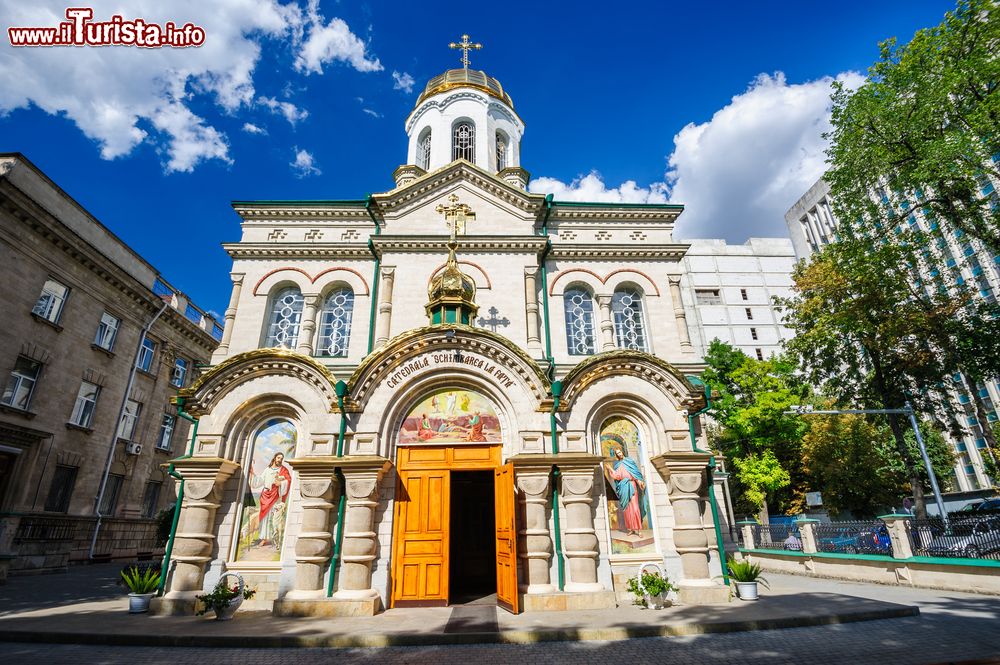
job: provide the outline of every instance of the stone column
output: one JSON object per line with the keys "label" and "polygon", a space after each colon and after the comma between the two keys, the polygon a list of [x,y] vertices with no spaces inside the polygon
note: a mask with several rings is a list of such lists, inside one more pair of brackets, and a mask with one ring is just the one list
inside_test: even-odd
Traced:
{"label": "stone column", "polygon": [[668,275],[669,286],[680,345],[683,350],[691,350],[691,346],[690,335],[686,320],[686,314],[684,309],[680,287],[680,281],[681,277],[678,275]]}
{"label": "stone column", "polygon": [[335,473],[336,457],[293,458],[288,462],[298,474],[302,522],[295,548],[296,572],[295,587],[284,597],[299,599],[325,597],[324,574],[330,561],[333,538],[331,519],[340,491],[340,485]]}
{"label": "stone column", "polygon": [[559,463],[561,498],[565,510],[563,526],[563,552],[567,563],[568,581],[563,589],[568,592],[592,592],[603,591],[604,587],[597,579],[597,566],[599,555],[598,540],[593,519],[594,485],[596,470],[602,459],[598,455],[578,454]]}
{"label": "stone column", "polygon": [[756,548],[754,528],[757,524],[757,522],[750,520],[742,521],[737,523],[741,530],[743,539],[742,549],[752,550]]}
{"label": "stone column", "polygon": [[806,554],[814,554],[818,552],[818,543],[816,533],[816,526],[819,520],[811,519],[798,519],[794,522],[798,527],[801,538],[802,552]]}
{"label": "stone column", "polygon": [[524,270],[527,338],[527,350],[533,357],[541,354],[541,344],[539,328],[539,307],[537,296],[536,276],[537,270],[533,267],[526,267]]}
{"label": "stone column", "polygon": [[175,565],[165,599],[182,603],[188,601],[193,612],[194,596],[202,592],[205,566],[212,558],[215,535],[215,516],[221,502],[224,484],[240,466],[236,463],[225,459],[210,457],[195,457],[174,462],[176,471],[184,478],[184,494],[172,554]]}
{"label": "stone column", "polygon": [[878,517],[886,524],[892,548],[892,555],[894,559],[908,559],[914,556],[911,534],[911,525],[912,515],[905,515],[891,514]]}
{"label": "stone column", "polygon": [[224,327],[222,340],[214,353],[224,356],[227,355],[231,340],[243,282],[245,275],[240,273],[231,273],[230,275],[233,285],[229,304],[224,314]]}
{"label": "stone column", "polygon": [[379,300],[377,314],[377,322],[374,346],[379,349],[386,344],[390,338],[392,305],[392,297],[395,267],[382,267],[381,272],[381,282],[379,290]]}
{"label": "stone column", "polygon": [[614,329],[612,321],[611,305],[612,301],[612,296],[604,295],[599,295],[597,298],[600,314],[600,330],[601,352],[615,349]]}
{"label": "stone column", "polygon": [[341,458],[338,463],[344,476],[347,501],[338,585],[334,598],[341,600],[368,600],[380,598],[378,592],[371,587],[372,564],[378,555],[374,519],[379,500],[378,492],[380,480],[392,464],[389,460],[376,456],[350,456]]}
{"label": "stone column", "polygon": [[304,308],[299,333],[296,351],[304,355],[309,356],[313,355],[317,313],[320,303],[320,294],[304,294]]}
{"label": "stone column", "polygon": [[550,486],[551,464],[521,467],[516,457],[514,461],[517,486],[520,492],[522,522],[519,526],[519,557],[523,563],[523,570],[527,579],[520,581],[521,590],[528,594],[550,593],[556,591],[556,587],[550,582],[550,560],[552,556],[552,539],[549,531],[547,511],[550,505]]}
{"label": "stone column", "polygon": [[692,451],[672,451],[654,457],[651,461],[667,485],[674,516],[673,534],[675,547],[681,560],[683,578],[679,584],[679,597],[683,604],[701,604],[721,602],[728,602],[728,590],[712,580],[709,568],[709,530],[714,525],[705,525],[704,520],[708,498],[707,471],[711,454]]}

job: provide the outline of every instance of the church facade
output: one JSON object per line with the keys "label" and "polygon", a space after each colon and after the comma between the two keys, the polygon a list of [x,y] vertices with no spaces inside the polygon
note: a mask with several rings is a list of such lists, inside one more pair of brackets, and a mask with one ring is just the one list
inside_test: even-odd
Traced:
{"label": "church facade", "polygon": [[671,236],[682,205],[571,203],[527,191],[528,174],[519,163],[523,122],[499,81],[467,66],[431,79],[405,124],[409,142],[406,164],[394,171],[395,188],[357,201],[234,201],[242,223],[242,239],[225,246],[233,260],[232,295],[213,366],[178,397],[178,409],[199,421],[188,454],[173,463],[184,484],[165,604],[183,612],[225,572],[239,572],[259,593],[248,606],[284,614],[368,614],[392,607],[445,605],[496,594],[498,604],[512,611],[609,607],[627,601],[626,582],[646,563],[658,564],[678,586],[681,603],[724,602],[728,597],[719,560],[724,514],[700,420],[709,398],[699,379],[702,351],[692,344],[693,304],[683,299],[685,245]]}

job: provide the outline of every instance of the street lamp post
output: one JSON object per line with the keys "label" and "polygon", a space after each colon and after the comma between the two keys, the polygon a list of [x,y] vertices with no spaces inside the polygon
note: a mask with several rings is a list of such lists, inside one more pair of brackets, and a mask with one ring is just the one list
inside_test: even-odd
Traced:
{"label": "street lamp post", "polygon": [[907,401],[902,409],[856,409],[834,410],[815,410],[811,405],[793,406],[783,413],[790,415],[829,415],[852,414],[899,414],[908,416],[918,444],[925,467],[929,477],[937,506],[945,527],[949,528],[949,522],[936,476],[933,469],[911,404]]}

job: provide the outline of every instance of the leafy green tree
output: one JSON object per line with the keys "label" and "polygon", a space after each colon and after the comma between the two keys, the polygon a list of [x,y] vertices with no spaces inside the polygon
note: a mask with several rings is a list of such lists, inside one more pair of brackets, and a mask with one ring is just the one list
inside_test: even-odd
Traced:
{"label": "leafy green tree", "polygon": [[762,361],[750,358],[741,351],[714,339],[705,358],[707,368],[702,377],[715,393],[711,415],[716,424],[711,433],[712,445],[722,453],[734,470],[735,490],[740,509],[744,511],[766,511],[770,501],[780,510],[786,509],[792,496],[791,487],[800,473],[800,442],[806,426],[799,417],[784,414],[792,405],[801,404],[809,395],[809,389],[796,374],[794,364],[785,358],[777,357]]}

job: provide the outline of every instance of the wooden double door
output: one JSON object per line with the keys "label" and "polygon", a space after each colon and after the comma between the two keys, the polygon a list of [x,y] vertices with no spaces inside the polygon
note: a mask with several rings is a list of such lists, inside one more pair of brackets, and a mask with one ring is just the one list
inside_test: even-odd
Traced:
{"label": "wooden double door", "polygon": [[[392,572],[392,607],[448,605],[454,599],[450,582],[453,555],[461,556],[460,548],[453,547],[453,540],[463,538],[462,529],[485,526],[467,518],[464,524],[452,524],[453,474],[457,472],[486,471],[493,475],[492,512],[482,505],[483,516],[493,515],[496,567],[497,604],[514,613],[519,611],[518,599],[514,473],[512,464],[502,465],[500,446],[455,445],[399,447],[397,457],[397,482],[395,506]],[[463,506],[461,512],[468,514],[469,506]]]}

